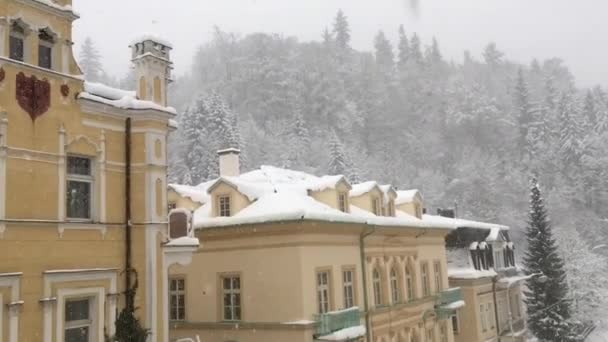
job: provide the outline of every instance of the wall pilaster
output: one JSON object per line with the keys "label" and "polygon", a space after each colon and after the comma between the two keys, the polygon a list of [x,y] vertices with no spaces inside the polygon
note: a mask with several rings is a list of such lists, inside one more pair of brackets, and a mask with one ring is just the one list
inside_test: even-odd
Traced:
{"label": "wall pilaster", "polygon": [[5,112],[0,112],[0,239],[3,235],[5,230],[5,225],[3,221],[6,217],[6,170],[8,142],[7,140],[8,128],[8,120]]}
{"label": "wall pilaster", "polygon": [[65,129],[62,124],[59,130],[58,135],[59,133],[58,160],[58,196],[57,209],[58,207],[57,219],[61,222],[65,221],[66,209],[65,205],[66,203],[66,140],[66,133]]}

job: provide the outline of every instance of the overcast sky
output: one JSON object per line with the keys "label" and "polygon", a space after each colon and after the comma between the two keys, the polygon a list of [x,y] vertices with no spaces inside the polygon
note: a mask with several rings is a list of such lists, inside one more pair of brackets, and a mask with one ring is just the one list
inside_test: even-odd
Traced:
{"label": "overcast sky", "polygon": [[371,50],[374,35],[382,29],[395,41],[398,26],[403,23],[408,33],[417,31],[427,45],[435,35],[446,58],[460,61],[464,50],[468,48],[474,56],[480,56],[483,48],[489,41],[495,41],[498,47],[506,53],[509,59],[527,63],[534,57],[540,58],[561,57],[574,73],[580,85],[608,84],[608,21],[606,17],[608,2],[601,0],[298,0],[73,0],[75,9],[82,17],[75,24],[75,39],[77,46],[89,35],[93,38],[104,58],[104,65],[109,72],[118,76],[127,71],[129,56],[128,43],[142,33],[153,33],[173,43],[176,75],[189,71],[193,55],[199,45],[209,40],[214,24],[225,30],[245,34],[255,32],[271,32],[296,36],[305,41],[319,39],[325,26],[329,25],[338,9],[343,9],[350,20],[354,48]]}

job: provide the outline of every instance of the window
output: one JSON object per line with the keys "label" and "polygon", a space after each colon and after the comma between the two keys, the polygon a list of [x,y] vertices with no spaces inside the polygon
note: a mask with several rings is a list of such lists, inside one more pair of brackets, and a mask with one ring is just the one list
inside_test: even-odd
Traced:
{"label": "window", "polygon": [[440,262],[436,261],[434,264],[434,272],[435,288],[436,292],[441,292],[443,288],[442,283],[441,270],[441,266]]}
{"label": "window", "polygon": [[349,308],[355,306],[354,289],[354,270],[343,270],[343,279],[344,301],[344,308]]}
{"label": "window", "polygon": [[175,278],[170,280],[169,298],[170,302],[170,320],[177,321],[185,320],[185,278]]}
{"label": "window", "polygon": [[90,299],[77,299],[67,300],[65,303],[65,324],[64,326],[65,330],[64,334],[65,342],[89,342],[91,337],[93,322],[91,318],[91,307]]}
{"label": "window", "polygon": [[168,206],[168,210],[170,213],[172,209],[173,210],[177,208],[177,204],[175,203],[169,203]]}
{"label": "window", "polygon": [[448,339],[447,326],[445,321],[441,323],[439,327],[440,335],[440,342],[448,342]]}
{"label": "window", "polygon": [[487,331],[487,324],[485,310],[485,306],[486,305],[482,304],[480,306],[480,317],[482,329],[483,333]]}
{"label": "window", "polygon": [[390,274],[391,296],[392,301],[393,305],[395,303],[399,303],[400,301],[400,289],[399,282],[398,273],[395,268],[392,268]]}
{"label": "window", "polygon": [[389,202],[388,207],[388,213],[387,213],[389,217],[395,217],[395,204],[394,200],[391,199]]}
{"label": "window", "polygon": [[54,42],[54,38],[45,30],[41,30],[39,33],[39,44],[38,65],[43,68],[52,69],[52,54]]}
{"label": "window", "polygon": [[91,219],[91,214],[92,192],[93,186],[92,163],[91,159],[80,157],[70,156],[67,160],[67,190],[66,199],[67,217],[71,219],[81,219],[86,220]]}
{"label": "window", "polygon": [[496,269],[504,268],[504,261],[503,252],[500,250],[496,250],[494,253],[494,265]]}
{"label": "window", "polygon": [[521,317],[521,313],[520,300],[519,294],[516,294],[510,298],[511,306],[511,310],[513,317],[517,319]]}
{"label": "window", "polygon": [[348,211],[347,194],[341,192],[341,193],[338,194],[338,198],[339,210],[346,213]]}
{"label": "window", "polygon": [[11,26],[9,41],[10,58],[19,61],[24,62],[24,51],[25,43],[24,45],[25,35],[25,28],[15,21]]}
{"label": "window", "polygon": [[413,272],[410,266],[409,265],[405,267],[406,283],[406,289],[407,301],[411,301],[415,299],[414,292],[414,279]]}
{"label": "window", "polygon": [[230,196],[223,195],[218,197],[218,207],[219,211],[218,216],[223,217],[230,217],[231,215],[231,205]]}
{"label": "window", "polygon": [[427,335],[426,342],[434,342],[434,329],[432,328],[428,328],[427,331]]}
{"label": "window", "polygon": [[382,305],[382,287],[381,276],[378,270],[374,268],[373,275],[373,280],[374,302],[377,307],[378,306]]}
{"label": "window", "polygon": [[317,272],[317,286],[318,308],[318,312],[321,314],[329,312],[330,302],[330,292],[329,278],[330,276],[328,271]]}
{"label": "window", "polygon": [[491,303],[487,303],[486,306],[486,315],[488,324],[491,330],[492,328],[492,331],[495,327],[495,321],[493,311],[493,304]]}
{"label": "window", "polygon": [[451,317],[452,323],[453,333],[455,334],[459,334],[460,330],[458,313],[457,313]]}
{"label": "window", "polygon": [[380,201],[377,197],[373,197],[372,200],[372,210],[373,214],[377,216],[381,216],[382,212],[381,210]]}
{"label": "window", "polygon": [[429,275],[428,272],[428,264],[424,262],[421,266],[422,285],[423,287],[423,296],[426,297],[430,295]]}
{"label": "window", "polygon": [[223,319],[227,321],[241,321],[241,285],[240,276],[227,276],[222,278],[223,294]]}

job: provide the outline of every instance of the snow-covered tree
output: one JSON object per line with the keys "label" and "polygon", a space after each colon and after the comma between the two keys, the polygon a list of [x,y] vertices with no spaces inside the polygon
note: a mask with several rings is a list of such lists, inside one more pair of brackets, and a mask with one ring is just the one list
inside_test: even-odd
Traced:
{"label": "snow-covered tree", "polygon": [[79,58],[79,64],[83,72],[85,77],[88,81],[95,82],[100,82],[104,81],[105,77],[105,73],[101,61],[101,56],[95,45],[94,41],[88,36],[81,47]]}
{"label": "snow-covered tree", "polygon": [[407,65],[410,55],[410,50],[409,41],[404,29],[403,25],[401,25],[398,32],[399,36],[398,51],[398,64],[400,69],[402,69]]}
{"label": "snow-covered tree", "polygon": [[421,43],[420,39],[417,33],[413,33],[411,38],[410,41],[410,54],[411,60],[417,64],[421,64],[423,63],[423,59]]}
{"label": "snow-covered tree", "polygon": [[559,147],[561,156],[565,167],[567,168],[578,163],[583,152],[584,145],[583,142],[583,130],[581,126],[579,109],[571,91],[567,91],[562,94],[558,107],[559,131]]}
{"label": "snow-covered tree", "polygon": [[484,61],[485,59],[486,64],[492,67],[495,67],[502,63],[502,58],[504,57],[504,53],[498,50],[495,43],[493,42],[487,45],[483,53]]}
{"label": "snow-covered tree", "polygon": [[571,315],[571,301],[567,281],[564,261],[560,255],[552,230],[538,182],[533,178],[531,185],[529,219],[526,234],[528,245],[524,259],[525,272],[532,277],[526,281],[525,299],[528,315],[528,324],[532,333],[541,341],[545,342],[560,341],[571,341],[571,333],[574,326],[570,321]]}
{"label": "snow-covered tree", "polygon": [[380,31],[376,36],[374,42],[376,61],[378,68],[384,79],[390,78],[393,74],[394,62],[394,55],[393,48],[389,40],[385,36],[384,32]]}
{"label": "snow-covered tree", "polygon": [[338,48],[344,50],[350,48],[350,41],[351,39],[349,23],[347,18],[342,10],[339,10],[334,20],[333,27],[333,33],[335,37],[335,41]]}

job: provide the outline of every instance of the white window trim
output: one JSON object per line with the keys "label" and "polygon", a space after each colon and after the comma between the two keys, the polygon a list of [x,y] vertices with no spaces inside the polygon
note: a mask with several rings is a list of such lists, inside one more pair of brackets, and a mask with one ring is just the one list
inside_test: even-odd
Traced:
{"label": "white window trim", "polygon": [[[116,294],[117,290],[117,269],[80,269],[78,270],[51,270],[44,272],[43,278],[44,280],[44,294],[45,298],[49,299],[53,297],[53,293],[52,289],[54,284],[78,281],[85,281],[106,280],[110,280],[109,294]],[[53,301],[45,301],[43,311],[43,342],[53,342]],[[117,305],[115,298],[108,298],[107,303],[105,297],[100,297],[99,307],[102,311],[104,306],[108,308],[107,312],[108,330],[108,335],[113,335],[115,331],[115,325]],[[55,320],[56,322],[57,335],[59,335],[59,326],[63,321],[61,316],[57,316]],[[103,325],[99,327],[102,330],[99,342],[104,342]],[[62,302],[58,298],[58,308]],[[63,340],[56,336],[58,341]],[[103,316],[104,321],[107,316]],[[101,305],[103,303],[107,305]]]}
{"label": "white window trim", "polygon": [[[330,282],[331,282],[330,277],[330,271],[326,270],[322,271],[318,271],[316,274],[316,281],[317,285],[316,288],[317,292],[317,296],[318,314],[323,314],[331,311],[331,301],[330,297],[331,297],[330,291],[331,287]],[[320,274],[326,274],[327,280],[326,284],[322,284],[320,281]],[[327,310],[324,310],[325,306],[324,305],[325,303],[327,307]]]}
{"label": "white window trim", "polygon": [[[4,299],[0,293],[0,340],[4,333],[3,323],[4,324],[3,312],[5,312],[4,308],[4,304],[15,303],[19,302],[20,291],[21,273],[8,273],[4,274],[0,273],[0,287],[10,287],[11,293],[10,303],[4,303]],[[18,342],[19,332],[19,310],[8,309],[8,314],[8,342]]]}
{"label": "white window trim", "polygon": [[436,260],[433,264],[433,271],[434,275],[435,289],[436,293],[442,292],[443,288],[442,275],[442,271],[441,262]]}
{"label": "white window trim", "polygon": [[391,296],[391,300],[393,304],[395,304],[401,302],[401,290],[399,284],[399,272],[395,269],[397,268],[391,268],[390,272],[389,273],[390,280]]}
{"label": "white window trim", "polygon": [[[226,275],[221,278],[222,294],[221,298],[222,312],[222,320],[228,322],[238,322],[243,320],[243,308],[242,285],[242,278],[240,274],[234,274],[230,275]],[[240,304],[239,306],[240,312],[238,319],[234,319],[234,312],[232,312],[232,318],[227,320],[226,315],[226,306],[223,301],[226,294],[234,295],[238,295]],[[232,279],[237,277],[239,280],[239,289],[232,289],[232,280],[231,283],[231,289],[224,289],[224,279]],[[237,306],[232,303],[228,306],[233,308]]]}
{"label": "white window trim", "polygon": [[90,341],[104,342],[105,338],[104,334],[105,320],[104,304],[105,302],[105,289],[102,287],[91,287],[93,288],[70,289],[61,289],[57,290],[57,305],[56,328],[56,341],[64,341],[65,325],[65,319],[64,310],[66,301],[70,299],[85,298],[90,298],[91,324],[91,331],[92,335],[88,336]]}
{"label": "white window trim", "polygon": [[[172,319],[171,316],[171,311],[169,314],[171,322],[172,321],[184,321],[186,318],[186,285],[186,278],[184,277],[174,277],[169,279],[169,292],[170,300],[172,296],[183,296],[184,298],[184,315],[185,316],[180,319]],[[184,282],[184,289],[182,290],[171,290],[171,286],[173,281],[178,281],[181,280]],[[170,310],[174,309],[173,308],[170,303]],[[177,307],[179,308],[179,303],[178,301]],[[171,304],[171,299],[170,302]]]}
{"label": "white window trim", "polygon": [[[89,218],[74,218],[68,216],[68,207],[66,202],[65,207],[65,216],[67,221],[72,222],[92,222],[96,221],[97,215],[97,202],[96,196],[98,192],[96,188],[97,162],[95,157],[75,154],[67,154],[66,159],[66,168],[65,189],[67,190],[69,181],[85,182],[90,184],[90,189]],[[82,175],[70,174],[68,170],[69,158],[71,157],[81,158],[90,160],[90,175]],[[64,200],[67,201],[67,195],[66,194]]]}
{"label": "white window trim", "polygon": [[[343,281],[343,288],[344,304],[344,308],[347,308],[354,307],[356,303],[355,302],[355,270],[353,269],[344,269],[342,273]],[[351,302],[352,303],[348,303],[347,288],[350,288],[352,298],[350,298]],[[350,275],[350,281],[345,281],[345,276],[348,272]]]}

